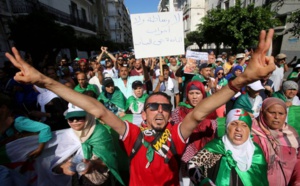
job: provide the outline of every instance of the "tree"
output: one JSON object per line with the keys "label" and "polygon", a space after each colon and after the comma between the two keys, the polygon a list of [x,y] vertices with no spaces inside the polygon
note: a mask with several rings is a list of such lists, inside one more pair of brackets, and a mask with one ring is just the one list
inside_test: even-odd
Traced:
{"label": "tree", "polygon": [[287,22],[292,23],[294,23],[292,27],[289,30],[290,34],[291,32],[293,36],[297,38],[299,38],[300,36],[300,10],[296,10],[298,11],[293,12],[289,18],[288,18]]}
{"label": "tree", "polygon": [[205,43],[203,42],[204,40],[202,33],[198,31],[195,31],[188,33],[186,36],[188,42],[186,43],[193,44],[194,41],[197,44],[197,46],[198,44],[200,51],[203,45]]}
{"label": "tree", "polygon": [[249,4],[246,8],[242,8],[240,0],[236,0],[236,5],[226,10],[220,9],[214,9],[208,12],[208,13],[202,20],[203,24],[199,24],[198,30],[202,33],[206,43],[214,43],[218,46],[222,43],[225,45],[231,46],[232,51],[235,53],[240,49],[244,49],[249,48],[256,45],[258,41],[257,36],[261,30],[266,29],[272,28],[277,25],[279,25],[279,21],[274,18],[274,12],[271,11],[269,7],[255,7],[254,4]]}
{"label": "tree", "polygon": [[10,37],[14,42],[15,46],[19,49],[27,52],[31,54],[33,61],[34,65],[36,66],[43,61],[46,55],[48,56],[47,59],[49,63],[54,63],[57,55],[61,48],[75,48],[76,39],[75,32],[73,28],[69,26],[61,26],[55,22],[51,16],[45,12],[36,10],[28,15],[24,16],[20,16],[16,18],[10,23],[10,27],[11,33]]}

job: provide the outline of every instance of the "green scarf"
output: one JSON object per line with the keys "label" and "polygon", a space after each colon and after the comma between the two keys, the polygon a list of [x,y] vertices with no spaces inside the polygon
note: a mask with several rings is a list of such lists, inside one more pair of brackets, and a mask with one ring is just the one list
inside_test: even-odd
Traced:
{"label": "green scarf", "polygon": [[189,109],[190,109],[194,107],[189,104],[185,102],[181,102],[177,105],[180,106],[185,107]]}
{"label": "green scarf", "polygon": [[273,92],[272,97],[280,98],[278,99],[280,99],[284,101],[285,103],[287,101],[286,97],[282,91],[278,91],[274,93]]}
{"label": "green scarf", "polygon": [[235,102],[233,106],[233,110],[234,109],[242,108],[248,112],[253,113],[252,106],[252,104],[250,102],[248,93],[244,94],[243,94],[240,96],[238,98]]}
{"label": "green scarf", "polygon": [[98,98],[96,99],[100,101],[102,100],[105,103],[110,102],[114,104],[118,107],[124,110],[125,110],[126,99],[125,97],[118,87],[115,87],[114,93],[112,95],[111,99],[108,99],[105,95],[105,91],[102,91]]}
{"label": "green scarf", "polygon": [[225,152],[225,150],[223,142],[221,138],[217,138],[219,139],[215,139],[210,142],[206,144],[204,148],[213,153],[217,154],[221,154],[223,155],[221,159],[220,166],[217,177],[215,183],[218,186],[226,186],[230,185],[230,180],[231,172],[232,168],[234,168],[242,182],[244,186],[270,185],[268,184],[267,173],[267,164],[263,153],[261,149],[258,145],[254,143],[255,147],[254,155],[253,156],[252,160],[252,164],[249,170],[243,172],[239,170],[234,159],[233,159],[231,151],[229,151]]}
{"label": "green scarf", "polygon": [[121,184],[125,185],[122,180],[119,173],[118,168],[117,161],[117,155],[114,146],[112,137],[109,133],[107,129],[103,125],[98,123],[95,127],[94,131],[90,138],[83,143],[82,142],[82,147],[85,160],[86,159],[91,159],[92,155],[94,154],[104,162],[110,170],[114,176]]}
{"label": "green scarf", "polygon": [[136,113],[138,110],[138,102],[145,103],[145,101],[148,97],[148,94],[143,94],[142,96],[143,97],[137,98],[134,96],[133,95],[131,96],[127,99],[126,104],[125,110],[127,110],[130,106],[131,104],[133,107],[133,109]]}
{"label": "green scarf", "polygon": [[98,95],[97,90],[95,86],[91,84],[88,84],[86,88],[81,88],[79,84],[73,89],[77,92],[82,93],[83,93],[83,92],[91,90],[92,91],[97,95]]}

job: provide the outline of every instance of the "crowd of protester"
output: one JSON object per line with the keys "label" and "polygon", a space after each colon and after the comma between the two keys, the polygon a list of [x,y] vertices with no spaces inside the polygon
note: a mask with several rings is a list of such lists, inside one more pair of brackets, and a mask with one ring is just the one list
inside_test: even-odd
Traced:
{"label": "crowd of protester", "polygon": [[[184,55],[137,59],[133,52],[111,54],[106,46],[100,46],[101,51],[97,57],[89,59],[79,58],[72,60],[65,58],[37,70],[28,65],[20,56],[17,50],[13,48],[13,55],[6,54],[11,63],[0,69],[0,108],[1,114],[0,143],[3,148],[16,140],[38,134],[37,146],[28,152],[28,159],[39,158],[48,147],[47,143],[57,142],[55,156],[48,168],[55,175],[67,175],[72,185],[224,185],[270,185],[275,186],[300,185],[300,140],[299,136],[300,126],[294,118],[300,114],[299,86],[300,82],[300,61],[294,58],[288,63],[288,57],[282,53],[275,55],[273,59],[265,55],[272,39],[272,30],[267,34],[263,31],[260,36],[260,44],[257,49],[235,54],[223,52],[218,55],[209,50],[207,62],[188,58]],[[0,167],[0,179],[14,185],[19,174],[13,175],[14,169],[3,160]],[[79,155],[87,168],[79,173],[74,168],[74,161]],[[198,66],[191,72],[187,66],[195,62]],[[29,185],[25,177],[22,185]],[[289,67],[294,69],[287,75]]]}

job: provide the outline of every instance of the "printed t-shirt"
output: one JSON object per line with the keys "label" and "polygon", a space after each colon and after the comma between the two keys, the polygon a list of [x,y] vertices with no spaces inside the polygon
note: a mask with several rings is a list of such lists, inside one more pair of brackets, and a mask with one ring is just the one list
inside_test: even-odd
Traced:
{"label": "printed t-shirt", "polygon": [[[173,155],[169,162],[165,164],[165,159],[156,152],[154,152],[153,160],[150,164],[148,168],[146,168],[148,161],[146,157],[147,148],[143,145],[142,145],[131,161],[130,164],[130,185],[144,185],[159,186],[164,185],[175,186],[179,186],[179,166],[177,160]],[[126,125],[126,132],[122,138],[127,155],[130,156],[131,152],[141,130],[140,128],[133,124],[125,121]],[[179,131],[180,123],[173,126],[168,122],[165,132],[168,128],[171,138],[176,148],[176,152],[179,157],[181,157],[185,149],[186,143],[188,140],[184,141]],[[144,132],[144,137],[145,141],[151,142],[154,138],[153,136],[146,136]],[[169,147],[170,143],[167,139],[168,145]]]}

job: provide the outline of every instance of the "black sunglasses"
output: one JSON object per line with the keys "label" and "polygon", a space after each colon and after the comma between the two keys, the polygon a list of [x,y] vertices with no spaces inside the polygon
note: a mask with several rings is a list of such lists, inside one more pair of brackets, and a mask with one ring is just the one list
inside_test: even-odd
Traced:
{"label": "black sunglasses", "polygon": [[216,73],[219,75],[224,75],[224,73]]}
{"label": "black sunglasses", "polygon": [[147,110],[145,109],[150,108],[151,111],[154,111],[158,110],[158,109],[160,105],[162,106],[162,110],[168,112],[170,112],[172,108],[172,104],[166,103],[148,103],[145,108],[144,110]]}
{"label": "black sunglasses", "polygon": [[74,117],[68,118],[69,123],[70,122],[73,122],[75,120],[80,121],[81,120],[85,120],[85,116],[83,117]]}

